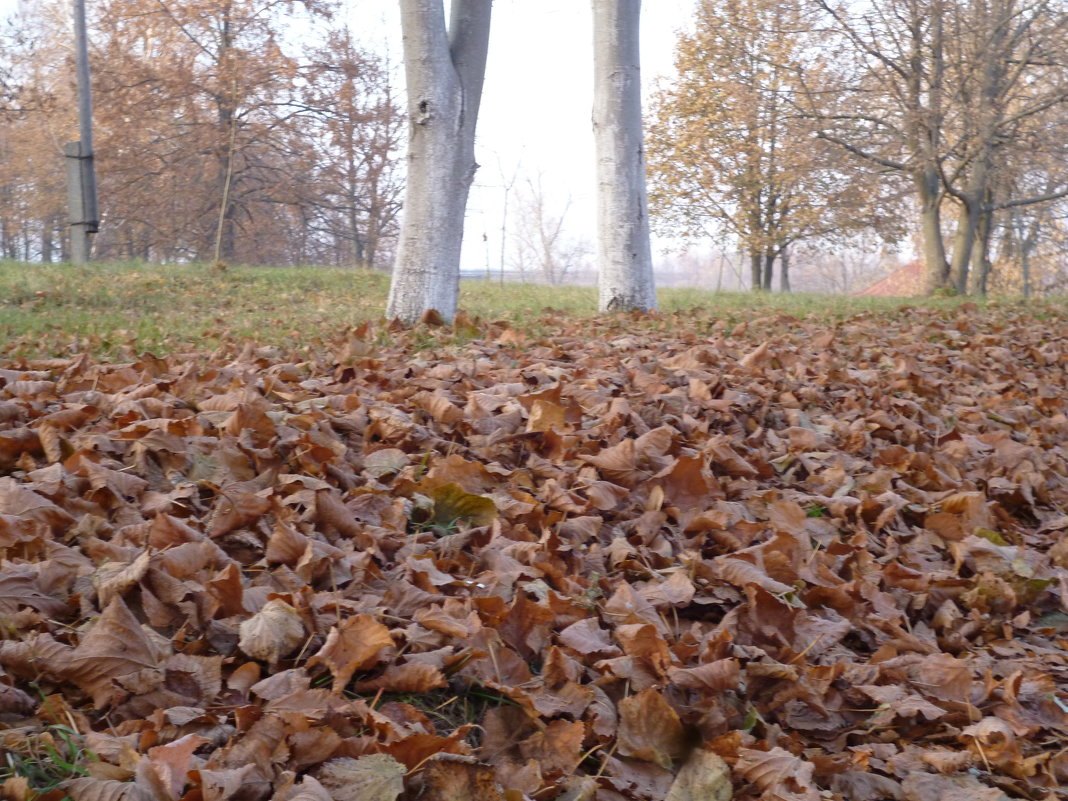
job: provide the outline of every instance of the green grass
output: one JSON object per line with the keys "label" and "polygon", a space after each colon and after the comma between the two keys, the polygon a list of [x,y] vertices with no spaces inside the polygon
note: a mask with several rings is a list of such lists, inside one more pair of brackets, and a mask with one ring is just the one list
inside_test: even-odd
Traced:
{"label": "green grass", "polygon": [[12,777],[24,777],[32,793],[41,794],[56,790],[69,780],[89,775],[86,765],[90,762],[96,761],[97,757],[84,745],[82,736],[72,729],[61,725],[50,725],[46,729],[26,738],[18,751],[10,750],[3,755],[3,761],[0,765],[0,782]]}
{"label": "green grass", "polygon": [[[84,351],[107,357],[122,357],[148,351],[156,354],[211,349],[223,343],[252,340],[265,345],[294,346],[316,338],[330,338],[363,321],[382,318],[388,290],[388,275],[335,268],[232,267],[222,271],[203,265],[93,264],[86,266],[26,264],[0,261],[0,354],[25,358],[65,356]],[[487,321],[503,319],[537,334],[562,317],[594,315],[598,296],[594,287],[557,287],[523,284],[499,284],[491,280],[462,282],[460,308]],[[670,288],[659,293],[662,314],[698,307],[729,324],[771,314],[839,318],[856,312],[896,309],[902,300],[771,293],[726,293]],[[945,308],[961,303],[956,297],[922,300],[923,305]]]}

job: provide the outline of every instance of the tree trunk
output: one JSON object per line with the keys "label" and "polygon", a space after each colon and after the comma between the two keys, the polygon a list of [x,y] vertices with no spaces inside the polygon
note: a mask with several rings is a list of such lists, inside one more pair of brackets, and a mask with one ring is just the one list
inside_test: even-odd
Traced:
{"label": "tree trunk", "polygon": [[789,273],[789,250],[788,246],[784,246],[781,251],[780,258],[780,292],[787,293],[791,291]]}
{"label": "tree trunk", "polygon": [[[973,294],[987,295],[989,278],[992,267],[990,255],[990,243],[993,227],[993,211],[987,210],[981,213],[977,224],[976,231],[972,270]],[[991,197],[988,191],[984,197],[984,203],[989,204]]]}
{"label": "tree trunk", "polygon": [[762,268],[763,260],[761,250],[754,248],[750,253],[751,291],[760,291],[762,288]]}
{"label": "tree trunk", "polygon": [[967,293],[969,269],[983,215],[982,208],[987,198],[987,170],[984,158],[974,168],[974,172],[970,179],[968,188],[963,194],[963,198],[954,245],[949,274],[949,284],[960,294]]}
{"label": "tree trunk", "polygon": [[941,202],[942,196],[939,176],[934,168],[923,171],[915,176],[920,205],[922,246],[926,277],[926,286],[928,293],[946,287],[948,283],[949,273],[941,227]]}
{"label": "tree trunk", "polygon": [[407,179],[403,217],[386,314],[408,325],[417,322],[425,312],[434,309],[447,321],[455,315],[459,285],[459,270],[466,203],[477,165],[474,158],[474,136],[486,64],[492,0],[453,0],[450,24],[446,27],[442,0],[400,0],[405,70],[408,89],[409,138]]}
{"label": "tree trunk", "polygon": [[948,284],[959,294],[965,294],[967,290],[967,283],[972,251],[975,239],[979,214],[976,203],[970,195],[966,195],[965,200],[961,203],[958,219],[957,229],[954,236],[952,256],[950,263]]}
{"label": "tree trunk", "polygon": [[42,221],[41,240],[41,261],[45,264],[53,262],[53,234],[52,219],[46,219]]}
{"label": "tree trunk", "polygon": [[763,273],[762,277],[761,288],[766,291],[771,291],[772,287],[772,283],[775,254],[773,250],[769,249],[763,254]]}
{"label": "tree trunk", "polygon": [[1032,292],[1032,286],[1030,270],[1030,250],[1024,244],[1020,249],[1021,276],[1022,284],[1022,291],[1025,299],[1030,299]]}
{"label": "tree trunk", "polygon": [[640,0],[593,0],[594,46],[594,95],[593,126],[596,142],[597,164],[599,307],[601,311],[650,310],[657,306],[650,248],[645,169],[646,165],[642,128],[639,43]]}

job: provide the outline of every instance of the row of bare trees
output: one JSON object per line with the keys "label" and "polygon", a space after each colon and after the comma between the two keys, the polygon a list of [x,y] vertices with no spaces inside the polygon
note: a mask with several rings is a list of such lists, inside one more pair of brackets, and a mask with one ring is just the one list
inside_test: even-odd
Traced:
{"label": "row of bare trees", "polygon": [[[114,259],[234,261],[267,264],[311,263],[368,266],[388,264],[395,246],[402,187],[400,164],[405,118],[388,62],[358,46],[345,28],[333,24],[333,7],[318,0],[297,4],[284,0],[107,0],[92,5],[90,54],[92,62],[101,229],[95,243],[96,258]],[[76,138],[71,79],[67,2],[27,0],[8,28],[0,52],[0,254],[8,258],[49,261],[65,257],[66,191],[62,179],[63,142]],[[303,38],[288,34],[293,27],[316,32]]]}
{"label": "row of bare trees", "polygon": [[[846,248],[854,237],[876,234],[892,242],[912,232],[924,260],[928,290],[986,291],[995,266],[1027,273],[1032,257],[1064,245],[1058,203],[1068,192],[1068,5],[1062,0],[880,0],[874,4],[835,0],[698,0],[694,30],[680,37],[676,54],[676,78],[656,95],[650,124],[653,210],[662,229],[691,239],[712,235],[749,255],[752,286],[769,288],[775,263],[786,286],[791,248]],[[1029,289],[1032,276],[1024,275],[1021,289]]]}

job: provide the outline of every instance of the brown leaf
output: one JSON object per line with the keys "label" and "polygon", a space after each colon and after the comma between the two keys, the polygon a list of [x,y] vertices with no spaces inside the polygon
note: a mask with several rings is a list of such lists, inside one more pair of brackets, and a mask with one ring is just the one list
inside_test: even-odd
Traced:
{"label": "brown leaf", "polygon": [[34,430],[27,427],[17,427],[0,432],[0,466],[9,467],[15,463],[18,458],[24,454],[38,452],[42,449],[42,445],[38,433]]}
{"label": "brown leaf", "polygon": [[57,615],[66,608],[66,604],[59,600],[46,594],[41,591],[36,573],[25,569],[23,565],[5,565],[3,572],[0,572],[0,615],[14,615],[20,607],[27,606],[49,616]]}
{"label": "brown leaf", "polygon": [[568,776],[573,774],[582,757],[582,744],[585,737],[585,725],[581,722],[570,722],[562,720],[554,720],[547,727],[521,742],[519,746],[520,752],[525,759],[535,760],[540,767],[542,775],[547,777]]}
{"label": "brown leaf", "polygon": [[481,763],[471,757],[449,754],[438,754],[427,761],[423,773],[423,789],[419,797],[423,801],[505,801],[504,795],[496,779],[495,773],[492,767]]}
{"label": "brown leaf", "polygon": [[729,801],[733,793],[730,770],[723,758],[712,752],[697,747],[690,755],[679,771],[664,801]]}
{"label": "brown leaf", "polygon": [[734,767],[735,772],[743,778],[753,783],[764,794],[762,798],[796,801],[818,801],[820,793],[813,783],[814,765],[799,758],[778,746],[767,751],[762,751],[745,748],[739,749],[739,758]]}
{"label": "brown leaf", "polygon": [[150,790],[128,782],[109,779],[101,779],[89,777],[83,777],[70,780],[63,784],[63,788],[67,795],[74,801],[159,801]]}
{"label": "brown leaf", "polygon": [[62,462],[71,452],[69,448],[65,451],[64,441],[57,427],[47,422],[42,421],[37,428],[37,433],[40,440],[40,445],[46,459],[52,464]]}
{"label": "brown leaf", "polygon": [[553,428],[559,431],[564,431],[566,427],[566,409],[562,406],[544,399],[536,399],[532,402],[526,427],[526,432],[546,432]]}
{"label": "brown leaf", "polygon": [[132,474],[104,467],[88,459],[82,458],[77,473],[86,477],[94,490],[109,490],[115,497],[131,500],[140,498],[148,486],[148,481]]}
{"label": "brown leaf", "polygon": [[623,699],[619,704],[618,752],[622,755],[655,763],[667,769],[684,753],[686,742],[681,722],[678,715],[658,691],[647,689],[636,695]]}
{"label": "brown leaf", "polygon": [[759,368],[763,366],[770,360],[769,351],[769,341],[764,341],[755,349],[748,353],[739,360],[739,366],[748,369]]}
{"label": "brown leaf", "polygon": [[273,665],[296,650],[307,638],[302,618],[295,608],[283,600],[277,598],[267,602],[256,614],[241,623],[239,629],[240,638],[238,644],[241,650],[252,658],[261,660]]}
{"label": "brown leaf", "polygon": [[620,653],[620,649],[609,640],[608,633],[599,627],[595,618],[584,618],[566,628],[557,635],[559,641],[564,645],[583,655],[595,654],[606,656]]}
{"label": "brown leaf", "polygon": [[160,663],[160,654],[129,609],[120,597],[115,597],[81,640],[64,669],[65,674],[82,689],[93,696],[94,707],[101,708],[117,703],[129,694],[115,682],[157,668]]}
{"label": "brown leaf", "polygon": [[452,426],[460,422],[464,418],[463,410],[456,406],[448,397],[439,390],[434,392],[425,391],[416,393],[411,397],[412,404],[428,413],[438,422],[448,426]]}
{"label": "brown leaf", "polygon": [[394,644],[387,628],[368,614],[360,614],[345,619],[331,629],[323,646],[308,662],[309,668],[322,663],[334,675],[333,692],[340,694],[356,672],[365,669],[378,661],[379,653]]}
{"label": "brown leaf", "polygon": [[221,494],[216,503],[208,533],[209,537],[216,538],[236,529],[247,526],[262,517],[272,506],[269,499],[253,493],[237,491],[228,491]]}
{"label": "brown leaf", "polygon": [[354,758],[339,758],[323,763],[318,772],[319,783],[329,791],[332,801],[394,801],[404,790],[403,778],[406,772],[405,766],[387,754],[370,754]]}
{"label": "brown leaf", "polygon": [[162,785],[167,788],[174,799],[180,798],[187,783],[187,774],[193,765],[193,752],[212,740],[196,734],[188,734],[170,743],[148,749],[148,758]]}
{"label": "brown leaf", "polygon": [[671,663],[671,654],[667,643],[652,624],[624,624],[616,628],[615,635],[623,649],[624,653],[630,656],[644,660],[658,675],[663,676]]}
{"label": "brown leaf", "polygon": [[966,774],[951,777],[915,771],[904,778],[902,787],[906,801],[1007,801],[1007,797],[1001,790],[983,785],[973,776]]}
{"label": "brown leaf", "polygon": [[16,517],[26,517],[36,521],[56,533],[67,530],[74,525],[75,521],[71,515],[49,500],[34,492],[30,489],[17,483],[11,477],[0,477],[0,514]]}
{"label": "brown leaf", "polygon": [[448,683],[439,669],[430,664],[411,662],[401,665],[392,664],[388,666],[381,676],[358,683],[359,692],[370,693],[380,690],[401,693],[423,693],[435,689],[446,687]]}
{"label": "brown leaf", "polygon": [[120,562],[109,562],[99,567],[92,577],[93,584],[97,591],[100,606],[106,606],[114,597],[123,595],[142,580],[148,571],[151,555],[148,551],[144,551],[138,557],[128,564]]}
{"label": "brown leaf", "polygon": [[403,451],[396,448],[385,448],[373,452],[364,456],[364,469],[375,478],[381,478],[399,472],[409,464],[409,456]]}
{"label": "brown leaf", "polygon": [[668,669],[668,678],[673,685],[683,688],[713,692],[721,692],[738,689],[740,675],[739,663],[737,659],[729,658],[701,664],[692,668],[682,668],[672,667]]}
{"label": "brown leaf", "polygon": [[714,559],[715,570],[718,576],[736,586],[743,588],[749,585],[755,585],[774,595],[781,595],[791,592],[794,588],[769,576],[766,571],[746,560],[735,556],[721,556]]}
{"label": "brown leaf", "polygon": [[[281,797],[278,801],[335,801],[335,796],[330,793],[320,782],[310,775],[304,775],[298,784],[293,787],[289,792]],[[388,795],[372,796],[370,797],[375,801],[380,798],[384,801],[393,801]]]}

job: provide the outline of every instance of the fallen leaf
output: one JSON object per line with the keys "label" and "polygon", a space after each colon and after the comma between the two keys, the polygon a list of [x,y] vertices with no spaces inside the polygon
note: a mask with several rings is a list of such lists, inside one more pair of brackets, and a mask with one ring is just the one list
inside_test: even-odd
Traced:
{"label": "fallen leaf", "polygon": [[433,502],[433,520],[437,525],[445,527],[451,526],[460,521],[475,526],[489,526],[497,516],[497,510],[493,500],[487,497],[465,492],[458,484],[449,483],[431,490],[429,495]]}
{"label": "fallen leaf", "polygon": [[339,695],[355,673],[374,664],[380,652],[394,644],[387,628],[369,615],[360,614],[345,619],[331,629],[323,646],[308,662],[309,668],[321,664],[327,667],[334,676],[333,691]]}
{"label": "fallen leaf", "polygon": [[395,801],[404,790],[405,766],[387,754],[370,754],[354,758],[338,758],[323,763],[318,772],[318,781],[330,794],[331,801]]}
{"label": "fallen leaf", "polygon": [[307,638],[302,618],[295,608],[281,599],[274,599],[267,602],[257,613],[240,624],[238,645],[245,654],[274,665],[297,649]]}
{"label": "fallen leaf", "polygon": [[698,748],[693,751],[680,769],[664,801],[728,801],[732,798],[733,790],[730,770],[723,758],[713,752]]}
{"label": "fallen leaf", "polygon": [[506,801],[491,766],[480,763],[473,758],[460,755],[446,754],[437,754],[426,762],[423,772],[423,789],[419,797],[424,801]]}
{"label": "fallen leaf", "polygon": [[623,755],[655,763],[669,770],[674,761],[684,753],[686,742],[680,718],[659,692],[653,689],[647,689],[636,695],[623,699],[619,704],[618,752]]}

